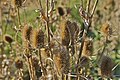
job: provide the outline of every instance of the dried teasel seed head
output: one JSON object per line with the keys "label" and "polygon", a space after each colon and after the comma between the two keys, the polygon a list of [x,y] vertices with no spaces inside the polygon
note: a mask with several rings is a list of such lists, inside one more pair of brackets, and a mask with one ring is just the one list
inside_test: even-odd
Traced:
{"label": "dried teasel seed head", "polygon": [[102,56],[100,67],[101,73],[102,76],[107,77],[112,77],[112,69],[114,66],[114,64],[111,58],[107,56]]}
{"label": "dried teasel seed head", "polygon": [[27,2],[25,1],[27,0],[13,0],[13,4],[17,7],[21,7],[23,3]]}
{"label": "dried teasel seed head", "polygon": [[32,27],[27,25],[25,25],[22,30],[22,35],[23,41],[29,40],[30,42],[30,36],[32,31]]}
{"label": "dried teasel seed head", "polygon": [[23,61],[19,58],[18,57],[15,61],[15,66],[18,70],[19,69],[23,68]]}
{"label": "dried teasel seed head", "polygon": [[84,42],[82,55],[87,56],[91,56],[93,52],[93,40],[90,38],[86,38]]}
{"label": "dried teasel seed head", "polygon": [[84,67],[89,64],[89,58],[85,56],[82,56],[80,59],[80,66],[83,67]]}
{"label": "dried teasel seed head", "polygon": [[31,42],[33,47],[36,48],[43,48],[44,46],[44,32],[40,29],[38,30],[34,30],[32,33]]}
{"label": "dried teasel seed head", "polygon": [[61,7],[56,8],[58,9],[58,12],[60,16],[63,16],[65,13],[63,8]]}
{"label": "dried teasel seed head", "polygon": [[45,59],[51,56],[50,55],[49,49],[45,48],[41,48],[40,50],[41,52],[41,56],[44,60]]}
{"label": "dried teasel seed head", "polygon": [[54,58],[53,56],[54,60],[54,61],[58,70],[59,73],[63,73],[67,74],[69,72],[70,62],[70,58],[69,53],[68,53],[66,48],[65,47],[62,47],[58,49],[57,47],[53,52],[54,54]]}
{"label": "dried teasel seed head", "polygon": [[101,33],[105,36],[110,36],[112,33],[112,29],[110,28],[110,24],[107,22],[103,24],[101,28]]}
{"label": "dried teasel seed head", "polygon": [[75,39],[77,39],[77,35],[78,35],[80,29],[79,28],[79,27],[76,22],[70,22],[69,21],[68,26],[70,32],[71,40],[71,44],[74,44]]}
{"label": "dried teasel seed head", "polygon": [[62,41],[62,45],[67,46],[69,46],[70,40],[70,32],[68,27],[71,22],[69,21],[63,21],[61,25],[60,24],[61,29],[61,33]]}
{"label": "dried teasel seed head", "polygon": [[12,37],[10,35],[6,34],[5,36],[4,34],[4,41],[7,43],[12,43],[13,41]]}
{"label": "dried teasel seed head", "polygon": [[32,27],[31,26],[25,25],[22,30],[22,34],[23,46],[27,48],[30,47],[30,38],[32,30]]}

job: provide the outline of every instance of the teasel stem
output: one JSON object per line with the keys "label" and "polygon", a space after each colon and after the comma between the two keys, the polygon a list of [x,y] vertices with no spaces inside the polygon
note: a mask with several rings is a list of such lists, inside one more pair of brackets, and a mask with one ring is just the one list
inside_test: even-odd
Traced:
{"label": "teasel stem", "polygon": [[[36,78],[35,74],[35,70],[32,64],[32,55],[29,57],[25,56],[27,60],[28,64],[28,68],[30,76],[30,78],[31,80],[35,80]],[[30,48],[29,50],[30,52],[26,54],[31,54]]]}
{"label": "teasel stem", "polygon": [[91,19],[93,17],[95,10],[97,6],[99,0],[96,0],[91,13]]}
{"label": "teasel stem", "polygon": [[39,50],[38,48],[38,53],[41,66],[42,71],[43,69],[44,80],[46,80],[47,71],[46,70],[43,65],[41,54],[40,48]]}
{"label": "teasel stem", "polygon": [[[19,6],[18,8],[17,6],[17,10],[18,20],[18,24],[21,25],[20,16]],[[19,27],[20,29],[20,26]]]}
{"label": "teasel stem", "polygon": [[87,0],[86,12],[89,13],[91,0]]}
{"label": "teasel stem", "polygon": [[99,59],[98,57],[98,62],[99,62],[104,54],[105,49],[107,45],[108,36],[106,36],[105,39],[104,45],[101,53]]}
{"label": "teasel stem", "polygon": [[48,47],[50,43],[50,35],[49,22],[49,18],[48,14],[49,8],[49,0],[45,0],[47,1],[46,4],[47,5],[46,10],[47,10],[46,13],[47,18],[46,25],[47,32],[48,42]]}

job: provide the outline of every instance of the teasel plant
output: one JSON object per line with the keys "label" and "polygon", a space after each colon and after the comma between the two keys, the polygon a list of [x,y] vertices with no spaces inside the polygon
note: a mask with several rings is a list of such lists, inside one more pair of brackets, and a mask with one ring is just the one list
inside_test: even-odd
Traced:
{"label": "teasel plant", "polygon": [[[42,71],[43,69],[43,73],[44,77],[43,75],[44,79],[46,79],[47,72],[44,65],[43,64],[42,56],[43,58],[42,54],[45,54],[43,53],[42,52],[42,51],[44,47],[44,36],[45,38],[44,32],[40,29],[36,30],[34,30],[32,31],[31,40],[32,47],[36,50],[37,50],[37,51],[39,58]],[[44,53],[46,54],[46,52]]]}
{"label": "teasel plant", "polygon": [[59,75],[59,79],[64,79],[64,80],[68,79],[67,74],[69,73],[70,67],[70,58],[69,53],[65,46],[62,46],[57,49],[55,49],[53,53],[54,53],[54,63],[57,69],[57,74]]}
{"label": "teasel plant", "polygon": [[32,34],[32,30],[33,31],[31,26],[25,25],[22,30],[22,34],[23,44],[24,49],[23,53],[27,61],[28,68],[30,76],[30,77],[32,80],[36,79],[35,70],[32,64],[32,58],[33,60],[32,55],[32,49],[31,45],[30,38]]}
{"label": "teasel plant", "polygon": [[115,64],[114,63],[110,57],[108,56],[103,55],[101,59],[100,65],[100,69],[102,77],[105,78],[105,77],[111,79],[113,78],[113,75],[112,70]]}
{"label": "teasel plant", "polygon": [[[80,60],[83,50],[83,48],[85,41],[86,38],[89,33],[89,29],[91,26],[93,16],[96,8],[99,0],[95,0],[95,2],[92,9],[91,14],[90,11],[90,6],[91,0],[87,0],[87,4],[86,9],[83,8],[83,4],[82,3],[79,9],[79,13],[83,21],[83,25],[84,23],[83,28],[82,37],[81,44],[78,57],[77,62],[77,66],[79,64]],[[78,68],[77,67],[76,69],[77,75],[79,72]],[[78,79],[78,78],[77,77],[77,79]]]}

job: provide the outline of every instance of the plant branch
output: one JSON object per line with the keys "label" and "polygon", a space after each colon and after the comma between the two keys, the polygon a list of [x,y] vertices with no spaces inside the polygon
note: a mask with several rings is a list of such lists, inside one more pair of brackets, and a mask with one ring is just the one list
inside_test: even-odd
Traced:
{"label": "plant branch", "polygon": [[91,13],[91,19],[93,17],[95,10],[97,6],[99,0],[96,0]]}

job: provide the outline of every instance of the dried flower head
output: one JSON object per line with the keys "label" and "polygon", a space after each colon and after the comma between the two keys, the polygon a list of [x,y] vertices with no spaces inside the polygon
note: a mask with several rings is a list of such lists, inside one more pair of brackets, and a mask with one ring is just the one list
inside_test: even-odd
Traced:
{"label": "dried flower head", "polygon": [[44,46],[44,32],[40,29],[38,30],[34,30],[32,33],[31,42],[33,47],[36,48],[43,48]]}
{"label": "dried flower head", "polygon": [[54,61],[58,70],[59,73],[63,73],[67,74],[69,71],[70,63],[69,59],[70,59],[69,53],[67,51],[65,47],[62,47],[58,49],[57,47],[56,50],[54,50],[53,54],[54,52]]}
{"label": "dried flower head", "polygon": [[60,16],[63,16],[65,13],[63,8],[61,7],[56,8],[58,9],[58,12]]}
{"label": "dried flower head", "polygon": [[71,22],[69,21],[63,21],[61,25],[60,24],[61,29],[61,33],[62,41],[62,45],[67,46],[69,46],[70,40],[70,32],[68,27]]}
{"label": "dried flower head", "polygon": [[80,29],[79,28],[79,27],[76,22],[68,22],[69,25],[68,26],[70,32],[71,40],[71,44],[74,44],[75,39],[77,39],[77,35],[78,35]]}
{"label": "dried flower head", "polygon": [[19,69],[23,68],[23,62],[20,58],[16,58],[15,62],[15,66],[18,70]]}
{"label": "dried flower head", "polygon": [[110,36],[112,33],[112,29],[110,27],[109,23],[104,23],[101,28],[101,32],[102,32],[104,36]]}
{"label": "dried flower head", "polygon": [[30,36],[32,31],[32,27],[27,25],[25,25],[22,30],[22,37],[23,41],[29,40],[30,42]]}
{"label": "dried flower head", "polygon": [[91,56],[93,52],[93,43],[92,39],[86,38],[84,42],[83,50],[82,55],[87,56]]}
{"label": "dried flower head", "polygon": [[25,25],[22,30],[22,38],[24,47],[28,48],[30,45],[30,38],[32,30],[32,27],[27,25]]}
{"label": "dried flower head", "polygon": [[23,3],[25,3],[26,0],[13,0],[14,5],[18,7],[21,7]]}
{"label": "dried flower head", "polygon": [[89,58],[85,56],[82,56],[80,60],[80,66],[83,67],[84,67],[89,64]]}
{"label": "dried flower head", "polygon": [[6,34],[5,36],[4,34],[4,41],[8,43],[12,43],[13,41],[12,37],[10,35]]}
{"label": "dried flower head", "polygon": [[40,50],[41,52],[41,56],[44,60],[45,59],[51,56],[50,55],[49,49],[45,48],[41,48]]}
{"label": "dried flower head", "polygon": [[113,62],[110,57],[106,56],[102,56],[101,64],[100,65],[101,75],[107,77],[111,77],[112,75],[112,69],[114,65]]}

